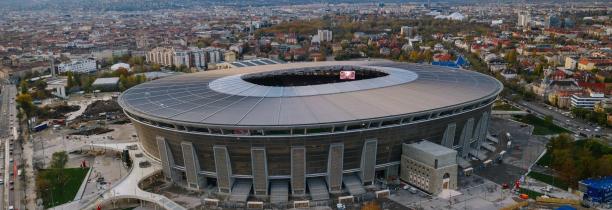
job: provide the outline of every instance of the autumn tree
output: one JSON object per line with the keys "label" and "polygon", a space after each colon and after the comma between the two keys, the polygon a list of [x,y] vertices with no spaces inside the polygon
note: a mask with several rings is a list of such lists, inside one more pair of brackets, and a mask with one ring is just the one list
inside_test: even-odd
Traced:
{"label": "autumn tree", "polygon": [[151,67],[152,70],[155,71],[159,71],[161,68],[162,67],[158,64],[152,64]]}
{"label": "autumn tree", "polygon": [[426,50],[423,52],[422,59],[428,63],[431,63],[433,60],[433,54],[431,50]]}
{"label": "autumn tree", "polygon": [[53,168],[59,169],[63,169],[68,161],[68,154],[64,151],[60,151],[62,152],[56,152],[52,154],[52,158],[50,163],[50,167]]}
{"label": "autumn tree", "polygon": [[113,72],[113,74],[115,77],[120,76],[126,76],[126,78],[129,74],[129,73],[128,69],[121,67],[119,68]]}
{"label": "autumn tree", "polygon": [[67,72],[67,88],[69,88],[69,89],[73,87],[74,86],[75,86],[73,79],[73,73],[71,72]]}
{"label": "autumn tree", "polygon": [[506,62],[512,67],[517,67],[518,65],[518,58],[517,60],[518,55],[517,51],[513,49],[508,52],[505,57]]}
{"label": "autumn tree", "polygon": [[23,94],[19,94],[15,99],[17,103],[19,108],[21,108],[28,118],[32,117],[35,110],[35,107],[32,102],[32,96],[27,93]]}
{"label": "autumn tree", "polygon": [[19,85],[20,89],[20,93],[23,94],[28,93],[28,84],[26,80],[24,79],[25,80],[21,80]]}

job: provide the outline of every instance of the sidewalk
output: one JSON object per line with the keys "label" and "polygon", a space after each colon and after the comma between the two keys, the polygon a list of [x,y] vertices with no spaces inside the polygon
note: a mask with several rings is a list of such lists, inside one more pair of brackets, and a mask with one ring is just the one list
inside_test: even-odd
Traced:
{"label": "sidewalk", "polygon": [[[567,191],[564,190],[566,189],[561,189],[543,182],[534,179],[530,177],[526,177],[526,182],[528,182],[521,187],[523,187],[530,190],[551,196],[551,197],[569,199],[573,199],[580,200],[580,197]],[[549,193],[543,192],[542,188],[547,187],[545,186],[550,186],[551,188],[551,192]]]}
{"label": "sidewalk", "polygon": [[36,175],[33,166],[33,148],[30,138],[24,142],[23,147],[23,158],[25,162],[25,180],[26,186],[25,190],[26,194],[26,208],[32,210],[36,209],[36,201],[37,197],[36,190],[36,178],[35,180]]}

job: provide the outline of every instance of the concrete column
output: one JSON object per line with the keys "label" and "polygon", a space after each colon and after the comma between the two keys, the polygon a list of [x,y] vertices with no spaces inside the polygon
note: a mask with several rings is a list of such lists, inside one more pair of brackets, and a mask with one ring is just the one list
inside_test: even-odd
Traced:
{"label": "concrete column", "polygon": [[343,157],[344,147],[343,143],[335,143],[330,145],[329,149],[328,160],[327,174],[328,172],[327,179],[326,179],[330,194],[331,193],[340,193],[342,188],[343,166]]}
{"label": "concrete column", "polygon": [[251,147],[252,172],[253,180],[253,185],[254,191],[256,196],[263,196],[267,195],[268,191],[269,182],[268,181],[268,176],[267,165],[266,152],[265,148],[261,147]]}
{"label": "concrete column", "polygon": [[166,180],[171,181],[178,181],[176,178],[175,173],[173,168],[175,166],[172,154],[168,145],[165,138],[160,136],[156,136],[156,139],[159,152],[160,158],[162,165],[162,171],[164,176]]}
{"label": "concrete column", "polygon": [[220,193],[231,193],[231,189],[233,184],[232,172],[229,154],[227,149],[225,145],[214,145],[213,150],[214,154],[218,188]]}
{"label": "concrete column", "polygon": [[477,133],[474,134],[477,139],[477,144],[479,148],[481,144],[481,143],[486,140],[487,128],[488,130],[489,113],[487,112],[483,112],[478,124],[479,125]]}
{"label": "concrete column", "polygon": [[377,139],[370,139],[365,142],[363,147],[361,161],[361,166],[360,177],[363,185],[368,185],[373,184],[375,177],[376,158],[377,150]]}
{"label": "concrete column", "polygon": [[300,196],[304,196],[306,191],[305,186],[306,162],[305,164],[306,158],[306,151],[305,147],[301,146],[296,146],[291,148],[291,183],[292,195]]}
{"label": "concrete column", "polygon": [[474,128],[474,118],[469,118],[465,124],[462,131],[460,139],[460,145],[462,145],[462,149],[461,156],[464,157],[464,158],[468,156],[470,149],[470,143],[472,139],[472,135]]}
{"label": "concrete column", "polygon": [[181,142],[182,153],[184,161],[185,167],[185,171],[188,187],[195,189],[200,189],[206,185],[204,178],[199,176],[200,166],[199,161],[195,150],[192,143],[183,141],[185,142]]}
{"label": "concrete column", "polygon": [[452,149],[453,147],[455,137],[456,127],[456,123],[451,123],[449,124],[448,124],[443,135],[443,139],[442,140],[441,145]]}

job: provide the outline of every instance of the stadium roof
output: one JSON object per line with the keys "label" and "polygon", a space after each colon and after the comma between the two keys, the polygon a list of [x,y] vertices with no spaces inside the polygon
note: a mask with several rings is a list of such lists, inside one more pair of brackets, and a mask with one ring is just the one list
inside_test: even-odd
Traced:
{"label": "stadium roof", "polygon": [[[322,62],[278,64],[211,71],[175,76],[157,80],[136,86],[124,92],[119,99],[120,104],[128,112],[142,117],[173,122],[228,126],[266,126],[277,127],[299,125],[325,124],[373,119],[441,109],[494,97],[501,91],[502,85],[494,78],[474,72],[437,66],[375,61],[347,61],[345,62]],[[264,86],[246,82],[239,77],[246,74],[267,73],[271,74],[294,69],[313,68],[328,68],[332,66],[349,66],[371,68],[388,73],[387,76],[370,79],[318,85],[281,87]]]}
{"label": "stadium roof", "polygon": [[275,64],[279,64],[282,62],[273,60],[266,58],[261,58],[257,59],[248,60],[238,61],[232,62],[229,64],[235,68],[245,67],[254,66],[266,65]]}

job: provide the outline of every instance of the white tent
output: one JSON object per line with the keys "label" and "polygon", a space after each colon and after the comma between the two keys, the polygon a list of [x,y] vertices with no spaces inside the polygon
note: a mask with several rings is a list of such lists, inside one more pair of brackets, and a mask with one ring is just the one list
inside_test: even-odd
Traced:
{"label": "white tent", "polygon": [[125,63],[117,63],[111,66],[111,70],[114,71],[118,70],[120,68],[124,68],[128,70],[129,71],[131,71],[131,68],[129,64]]}

